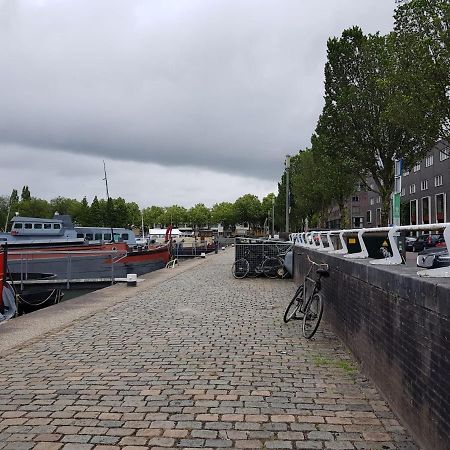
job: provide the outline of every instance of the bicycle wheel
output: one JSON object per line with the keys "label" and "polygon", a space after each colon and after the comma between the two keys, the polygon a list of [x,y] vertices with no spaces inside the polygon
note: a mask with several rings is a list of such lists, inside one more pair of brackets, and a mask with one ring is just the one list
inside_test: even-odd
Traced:
{"label": "bicycle wheel", "polygon": [[292,319],[301,319],[298,315],[301,309],[303,302],[304,288],[303,284],[298,287],[296,292],[288,306],[285,312],[283,320],[286,323]]}
{"label": "bicycle wheel", "polygon": [[231,270],[234,277],[238,279],[244,278],[248,273],[249,271],[249,262],[244,258],[240,258],[233,263],[232,268]]}
{"label": "bicycle wheel", "polygon": [[266,259],[265,259],[262,265],[262,271],[266,277],[271,278],[273,279],[278,277],[280,269],[283,269],[283,265],[280,259],[276,257],[270,257]]}
{"label": "bicycle wheel", "polygon": [[320,323],[323,311],[323,298],[321,293],[317,292],[310,297],[306,306],[303,319],[302,330],[303,336],[308,339],[312,338],[316,332]]}

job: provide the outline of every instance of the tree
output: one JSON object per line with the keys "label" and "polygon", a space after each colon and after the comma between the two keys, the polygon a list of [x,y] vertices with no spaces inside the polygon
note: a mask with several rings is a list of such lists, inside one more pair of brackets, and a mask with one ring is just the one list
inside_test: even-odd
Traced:
{"label": "tree", "polygon": [[261,203],[257,196],[250,194],[245,194],[237,199],[234,204],[235,213],[237,222],[241,224],[247,223],[251,226],[255,226],[261,224]]}
{"label": "tree", "polygon": [[188,211],[188,219],[193,226],[198,227],[206,225],[206,226],[210,224],[211,218],[210,210],[202,203],[198,203]]}
{"label": "tree", "polygon": [[388,114],[395,86],[392,80],[395,75],[395,40],[392,34],[386,36],[374,35],[364,36],[360,28],[354,27],[343,32],[341,37],[328,40],[328,58],[325,68],[325,104],[317,131],[319,135],[331,136],[338,145],[332,148],[324,148],[331,158],[339,159],[353,169],[364,184],[369,176],[375,181],[376,189],[382,200],[382,221],[384,225],[388,224],[394,176],[394,162],[396,158],[403,158],[406,165],[410,165],[424,157],[428,150],[425,142],[403,127],[390,121]]}
{"label": "tree", "polygon": [[29,199],[19,202],[18,206],[18,210],[21,216],[29,217],[50,218],[54,215],[53,214],[52,209],[50,203],[46,200],[35,198],[33,197]]}
{"label": "tree", "polygon": [[95,196],[91,204],[90,208],[88,224],[86,225],[93,226],[103,226],[103,215],[98,198]]}
{"label": "tree", "polygon": [[222,224],[224,228],[228,228],[236,223],[235,212],[234,205],[229,202],[220,202],[222,203],[217,203],[213,205],[211,212],[211,221],[218,224]]}
{"label": "tree", "polygon": [[128,202],[126,203],[127,213],[127,222],[128,226],[132,226],[132,225],[136,226],[140,228],[142,220],[141,221],[142,216],[141,211],[138,204],[134,202]]}
{"label": "tree", "polygon": [[438,139],[450,140],[450,4],[447,0],[413,0],[398,7],[395,13],[395,42],[397,54],[396,68],[395,89],[388,114],[393,121],[425,141],[429,149]]}
{"label": "tree", "polygon": [[86,197],[84,197],[81,202],[77,218],[73,220],[75,221],[81,226],[87,226],[89,223],[90,209]]}
{"label": "tree", "polygon": [[163,216],[164,212],[164,208],[157,206],[153,206],[145,208],[144,208],[143,212],[144,218],[144,223],[148,225],[150,228],[154,227],[158,224],[161,225],[161,223],[160,218]]}
{"label": "tree", "polygon": [[29,190],[28,186],[23,186],[21,196],[21,200],[23,201],[30,200],[31,198],[30,190]]}
{"label": "tree", "polygon": [[167,224],[171,224],[176,227],[180,226],[186,222],[187,216],[187,211],[184,207],[177,205],[173,205],[166,208],[164,217]]}

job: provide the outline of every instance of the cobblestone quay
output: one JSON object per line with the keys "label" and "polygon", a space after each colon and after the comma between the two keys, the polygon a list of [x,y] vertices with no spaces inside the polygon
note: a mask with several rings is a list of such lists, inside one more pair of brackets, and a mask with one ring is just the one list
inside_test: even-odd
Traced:
{"label": "cobblestone quay", "polygon": [[292,282],[262,279],[234,280],[229,272],[234,252],[229,249],[165,281],[146,287],[146,281],[135,288],[130,299],[73,322],[65,328],[46,333],[3,357],[0,363],[0,449],[83,449],[212,448],[323,449],[413,449],[417,448],[373,386],[358,370],[348,352],[332,333],[323,325],[313,341],[306,341],[301,337],[299,323],[283,324],[282,317],[284,308],[295,289]]}

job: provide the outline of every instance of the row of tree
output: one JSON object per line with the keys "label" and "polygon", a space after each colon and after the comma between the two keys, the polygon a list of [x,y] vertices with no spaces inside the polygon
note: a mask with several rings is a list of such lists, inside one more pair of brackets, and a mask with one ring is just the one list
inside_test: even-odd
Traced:
{"label": "row of tree", "polygon": [[[338,206],[341,211],[341,227],[349,225],[344,201],[361,185],[378,193],[382,201],[382,222],[387,225],[394,182],[395,159],[402,159],[405,167],[412,167],[440,140],[450,141],[450,3],[446,0],[412,0],[399,5],[396,10],[394,31],[386,35],[374,34],[365,35],[360,28],[355,27],[345,30],[340,38],[330,38],[327,45],[327,61],[325,67],[325,103],[311,140],[311,147],[304,149],[291,159],[290,180],[292,225],[298,229],[307,218],[312,226],[322,226],[330,205]],[[285,175],[280,181],[276,205],[280,227],[284,225],[283,216],[285,197]]]}
{"label": "row of tree", "polygon": [[240,197],[233,203],[227,202],[217,203],[211,209],[200,203],[188,209],[178,205],[173,205],[168,207],[152,206],[142,209],[134,202],[127,202],[122,198],[99,199],[95,196],[90,205],[85,197],[81,200],[59,197],[49,201],[31,196],[28,186],[24,186],[20,198],[17,190],[13,190],[12,195],[0,197],[0,228],[8,229],[8,220],[17,213],[22,216],[33,217],[52,218],[55,212],[70,215],[75,223],[80,226],[104,226],[125,227],[140,226],[143,215],[145,227],[160,226],[164,227],[170,224],[177,226],[187,225],[195,227],[204,227],[219,223],[228,228],[240,224],[247,223],[254,227],[258,227],[264,224],[266,217],[270,216],[274,194],[270,194],[261,201],[255,195],[247,194]]}

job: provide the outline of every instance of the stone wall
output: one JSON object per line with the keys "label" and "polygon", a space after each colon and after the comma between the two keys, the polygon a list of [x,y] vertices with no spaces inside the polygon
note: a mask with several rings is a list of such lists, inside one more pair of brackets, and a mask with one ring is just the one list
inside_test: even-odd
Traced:
{"label": "stone wall", "polygon": [[425,279],[417,277],[417,268],[410,261],[408,266],[373,266],[366,260],[351,260],[302,248],[296,248],[294,254],[294,281],[299,285],[308,269],[306,253],[315,261],[329,263],[331,277],[323,280],[323,290],[325,299],[324,318],[353,353],[361,365],[363,370],[377,385],[393,409],[424,449],[444,450],[449,448],[450,422],[450,279]]}

